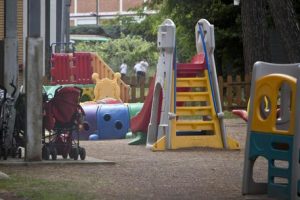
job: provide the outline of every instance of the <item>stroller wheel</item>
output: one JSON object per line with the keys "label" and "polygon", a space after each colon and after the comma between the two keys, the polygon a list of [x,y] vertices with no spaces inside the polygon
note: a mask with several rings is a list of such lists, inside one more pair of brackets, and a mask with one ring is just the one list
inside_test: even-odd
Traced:
{"label": "stroller wheel", "polygon": [[62,153],[62,155],[63,159],[67,159],[68,155],[68,154],[69,153],[64,150]]}
{"label": "stroller wheel", "polygon": [[73,153],[72,151],[73,157],[74,160],[78,160],[79,154],[79,148],[75,147],[76,148],[72,148]]}
{"label": "stroller wheel", "polygon": [[16,158],[17,156],[17,151],[18,149],[14,147],[12,148],[11,149],[11,156],[12,158]]}
{"label": "stroller wheel", "polygon": [[3,158],[3,160],[7,160],[8,156],[8,150],[6,148],[2,148],[2,151],[1,151]]}
{"label": "stroller wheel", "polygon": [[45,160],[49,160],[50,156],[50,151],[49,147],[44,145],[42,149],[42,158]]}
{"label": "stroller wheel", "polygon": [[72,148],[69,153],[69,156],[72,160],[74,156],[73,155],[73,148]]}
{"label": "stroller wheel", "polygon": [[17,153],[17,157],[20,159],[22,156],[22,149],[20,148],[18,148]]}
{"label": "stroller wheel", "polygon": [[51,150],[51,156],[52,160],[57,160],[57,150],[54,146]]}
{"label": "stroller wheel", "polygon": [[85,160],[86,156],[86,152],[85,148],[80,147],[79,150],[80,159],[83,160]]}

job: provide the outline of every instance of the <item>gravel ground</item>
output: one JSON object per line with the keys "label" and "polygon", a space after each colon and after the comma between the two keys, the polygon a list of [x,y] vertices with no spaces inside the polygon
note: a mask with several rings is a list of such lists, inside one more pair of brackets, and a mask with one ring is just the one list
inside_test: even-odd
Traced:
{"label": "gravel ground", "polygon": [[[241,189],[244,153],[244,147],[246,132],[246,125],[241,119],[230,119],[225,121],[228,133],[233,137],[240,141],[242,149],[238,151],[219,150],[213,149],[203,148],[158,152],[152,152],[142,145],[136,146],[131,146],[127,145],[129,140],[91,141],[84,141],[80,144],[86,148],[88,156],[113,161],[117,163],[114,165],[77,165],[55,166],[7,167],[1,166],[0,170],[8,174],[13,171],[15,173],[24,173],[36,177],[58,180],[74,181],[89,192],[98,193],[100,199],[171,199],[232,200],[237,200],[246,199],[241,194]],[[265,173],[258,164],[257,171],[257,177],[264,178]]]}

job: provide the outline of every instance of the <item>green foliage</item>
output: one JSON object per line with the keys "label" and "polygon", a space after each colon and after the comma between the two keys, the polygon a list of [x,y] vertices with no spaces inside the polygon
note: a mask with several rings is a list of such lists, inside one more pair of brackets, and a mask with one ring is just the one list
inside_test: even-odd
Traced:
{"label": "green foliage", "polygon": [[[180,62],[187,62],[196,54],[195,41],[195,25],[199,19],[204,18],[215,26],[215,36],[216,44],[215,55],[218,74],[228,75],[229,73],[234,74],[243,72],[243,60],[242,37],[240,10],[240,6],[233,6],[233,0],[204,0],[200,1],[194,0],[155,0],[143,5],[153,9],[160,10],[158,14],[152,15],[145,15],[142,8],[137,9],[140,20],[137,22],[135,17],[120,17],[114,20],[107,21],[102,27],[109,36],[113,38],[121,38],[115,41],[113,40],[106,44],[88,45],[90,49],[95,49],[104,59],[107,62],[116,70],[123,58],[128,61],[129,66],[131,66],[142,57],[139,52],[132,51],[127,39],[135,41],[138,38],[151,42],[151,48],[146,46],[151,52],[147,53],[151,55],[156,54],[156,56],[146,56],[148,61],[154,70],[157,63],[156,42],[158,26],[167,18],[172,19],[176,25],[177,60]],[[122,36],[122,34],[127,35],[127,37]],[[104,46],[109,49],[104,50]],[[124,51],[129,50],[128,53]],[[139,45],[139,43],[134,45]]]}
{"label": "green foliage", "polygon": [[132,35],[130,36],[139,35],[145,40],[152,42],[156,42],[157,37],[157,33],[158,27],[161,23],[162,22],[162,18],[160,14],[150,15],[146,15],[141,8],[137,10],[134,10],[138,13],[136,17],[128,16],[120,16],[117,18],[113,20],[107,21],[101,26],[110,37],[115,38],[119,38],[121,35],[121,33],[125,35]]}
{"label": "green foliage", "polygon": [[220,74],[224,74],[228,71],[237,73],[243,71],[242,36],[241,22],[240,15],[240,7],[233,6],[232,1],[218,0],[210,1],[212,0],[204,0],[199,3],[199,1],[193,0],[182,1],[176,0],[165,0],[161,12],[167,18],[171,18],[177,26],[177,56],[180,62],[184,62],[189,61],[192,56],[196,54],[194,29],[196,24],[199,19],[204,18],[206,19],[215,26],[215,35],[216,45],[215,54],[218,72]]}
{"label": "green foliage", "polygon": [[119,38],[121,36],[120,32],[121,34],[121,26],[117,24],[108,25],[110,24],[106,25],[103,25],[101,26],[105,32],[108,36],[115,39],[115,38]]}
{"label": "green foliage", "polygon": [[147,6],[160,10],[159,14],[146,16],[141,13],[139,17],[145,17],[145,19],[138,23],[131,17],[121,17],[117,20],[122,22],[122,31],[124,34],[135,35],[139,35],[149,41],[156,42],[157,33],[158,27],[165,19],[169,18],[173,20],[176,25],[177,60],[180,62],[187,62],[196,54],[195,39],[195,25],[199,19],[204,18],[206,19],[215,26],[215,35],[216,43],[215,56],[218,69],[218,73],[226,75],[227,72],[239,73],[243,71],[242,34],[240,12],[240,7],[233,5],[233,0],[203,0],[200,2],[196,0],[188,0],[184,1],[176,0],[157,0],[155,1],[151,1]]}
{"label": "green foliage", "polygon": [[120,21],[122,22],[122,33],[126,34],[127,35],[138,35],[140,36],[147,41],[156,42],[158,26],[162,23],[162,18],[160,14],[152,15],[148,16],[141,14],[140,17],[144,20],[139,23],[136,22],[134,18],[130,17],[120,17]]}
{"label": "green foliage", "polygon": [[103,59],[115,72],[119,71],[119,67],[123,61],[128,64],[128,76],[133,75],[134,71],[133,70],[134,64],[144,58],[148,61],[149,65],[149,76],[153,75],[156,68],[157,58],[158,60],[158,54],[156,48],[156,44],[152,42],[148,42],[143,39],[139,36],[133,36],[127,35],[127,37],[123,33],[119,39],[113,39],[108,41],[104,43],[94,42],[93,43],[89,42],[83,42],[76,44],[76,49],[79,51],[88,51],[97,52]]}
{"label": "green foliage", "polygon": [[98,35],[107,36],[108,34],[107,35],[105,31],[104,31],[102,27],[95,25],[79,25],[81,26],[76,26],[70,27],[70,34],[79,34],[94,35]]}

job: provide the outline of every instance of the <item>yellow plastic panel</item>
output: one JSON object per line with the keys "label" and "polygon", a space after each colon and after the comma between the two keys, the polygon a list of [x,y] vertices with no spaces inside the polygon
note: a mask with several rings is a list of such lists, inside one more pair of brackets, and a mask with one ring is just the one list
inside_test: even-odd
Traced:
{"label": "yellow plastic panel", "polygon": [[176,81],[176,86],[179,87],[207,87],[207,79],[205,78],[201,78],[197,77],[199,78],[177,78]]}
{"label": "yellow plastic panel", "polygon": [[209,92],[177,92],[176,95],[176,101],[190,101],[188,102],[195,101],[209,101]]}
{"label": "yellow plastic panel", "polygon": [[188,148],[193,147],[203,147],[220,148],[224,148],[220,135],[202,135],[198,136],[177,136],[172,142],[172,149]]}
{"label": "yellow plastic panel", "polygon": [[[255,95],[253,101],[253,114],[251,128],[252,131],[271,133],[278,134],[285,134],[290,135],[294,134],[294,120],[295,116],[296,82],[296,78],[287,75],[279,74],[271,74],[261,78],[256,81],[255,91]],[[276,130],[277,110],[277,103],[279,90],[283,83],[287,83],[291,89],[291,98],[290,125],[288,130]],[[261,102],[266,100],[266,96],[270,101],[270,106],[269,104],[270,110],[268,116],[261,116]]]}
{"label": "yellow plastic panel", "polygon": [[164,135],[163,137],[159,139],[156,143],[153,144],[152,150],[155,151],[162,151],[166,149],[166,138]]}
{"label": "yellow plastic panel", "polygon": [[214,130],[214,122],[212,121],[200,121],[202,120],[197,121],[193,121],[189,120],[191,121],[177,121],[176,126],[177,130],[180,131],[189,131],[206,130]]}
{"label": "yellow plastic panel", "polygon": [[192,106],[190,107],[177,107],[176,110],[176,114],[179,116],[188,116],[203,115],[201,116],[206,115],[211,115],[211,113],[212,107],[210,106]]}
{"label": "yellow plastic panel", "polygon": [[114,79],[112,80],[107,78],[99,79],[99,74],[95,73],[93,73],[92,76],[92,78],[95,82],[95,86],[94,91],[95,101],[101,100],[105,98],[113,98],[119,100],[120,100],[120,86],[118,85],[118,81],[117,81],[120,77],[121,76],[120,73],[115,73],[114,75]]}

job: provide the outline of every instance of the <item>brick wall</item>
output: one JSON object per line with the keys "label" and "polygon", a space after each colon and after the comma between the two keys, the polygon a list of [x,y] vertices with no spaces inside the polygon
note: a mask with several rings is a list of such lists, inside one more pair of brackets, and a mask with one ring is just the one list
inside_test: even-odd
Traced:
{"label": "brick wall", "polygon": [[144,1],[142,0],[123,0],[123,10],[126,11],[131,8],[133,8],[138,7],[142,5]]}
{"label": "brick wall", "polygon": [[79,13],[83,13],[96,12],[96,0],[77,0],[77,12]]}
{"label": "brick wall", "polygon": [[[77,12],[80,13],[85,13],[96,12],[96,0],[77,0]],[[99,10],[100,12],[104,12],[119,11],[120,7],[119,9],[120,0],[99,0]],[[123,0],[123,11],[127,11],[128,9],[137,7],[143,4],[144,1],[142,0]],[[70,12],[73,13],[74,13],[74,5],[75,1],[73,0],[72,0],[71,5]]]}
{"label": "brick wall", "polygon": [[119,0],[99,0],[99,8],[100,6],[99,10],[100,12],[104,12],[119,11]]}

